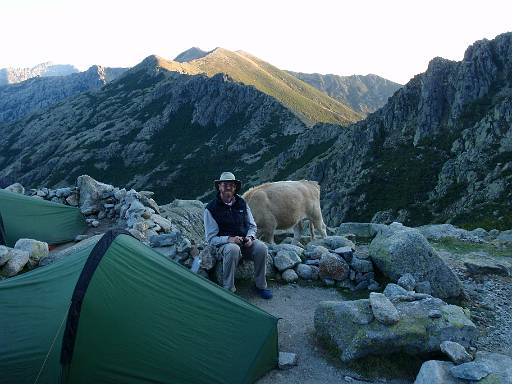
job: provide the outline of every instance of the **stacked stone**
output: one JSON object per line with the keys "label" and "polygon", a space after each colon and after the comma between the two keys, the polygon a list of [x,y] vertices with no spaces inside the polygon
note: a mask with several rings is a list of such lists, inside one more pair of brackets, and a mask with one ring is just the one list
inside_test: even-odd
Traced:
{"label": "stacked stone", "polygon": [[68,205],[73,206],[78,206],[78,199],[79,193],[78,188],[74,187],[62,187],[64,188],[52,189],[48,188],[34,189],[29,189],[28,195],[36,198],[51,201],[56,203]]}
{"label": "stacked stone", "polygon": [[374,271],[372,262],[368,259],[368,255],[360,252],[356,252],[354,243],[345,237],[339,236],[329,236],[324,239],[313,240],[304,248],[297,245],[287,244],[271,245],[269,250],[272,257],[276,275],[289,284],[299,280],[310,281],[320,280],[326,285],[347,288],[353,291],[367,289],[376,290],[380,287],[374,279]]}

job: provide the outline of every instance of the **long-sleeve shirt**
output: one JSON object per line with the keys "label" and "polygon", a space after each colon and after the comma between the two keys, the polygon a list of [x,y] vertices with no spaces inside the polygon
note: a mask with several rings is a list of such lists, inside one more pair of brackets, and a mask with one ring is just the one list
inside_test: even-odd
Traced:
{"label": "long-sleeve shirt", "polygon": [[[229,236],[217,236],[219,232],[219,227],[217,223],[208,209],[204,209],[204,217],[205,237],[208,244],[216,246],[228,243]],[[249,225],[247,236],[252,236],[254,239],[256,236],[257,227],[254,218],[250,209],[247,204],[246,219]]]}

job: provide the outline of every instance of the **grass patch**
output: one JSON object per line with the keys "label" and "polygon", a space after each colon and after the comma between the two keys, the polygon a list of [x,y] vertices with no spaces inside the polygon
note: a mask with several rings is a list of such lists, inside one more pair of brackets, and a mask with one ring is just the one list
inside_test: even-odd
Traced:
{"label": "grass patch", "polygon": [[447,238],[436,241],[429,240],[429,241],[435,249],[449,252],[455,254],[463,255],[472,252],[484,252],[490,256],[501,257],[512,257],[512,246],[504,247],[498,247],[490,243],[474,243],[452,238]]}

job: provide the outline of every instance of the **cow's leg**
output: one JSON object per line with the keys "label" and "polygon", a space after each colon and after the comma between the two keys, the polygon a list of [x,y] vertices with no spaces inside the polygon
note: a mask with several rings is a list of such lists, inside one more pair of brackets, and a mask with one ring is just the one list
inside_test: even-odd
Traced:
{"label": "cow's leg", "polygon": [[294,241],[296,242],[300,242],[303,230],[303,225],[301,220],[300,219],[294,227],[293,226],[294,237]]}
{"label": "cow's leg", "polygon": [[258,227],[258,237],[263,241],[272,244],[274,244],[274,231],[276,227],[275,220],[269,220],[266,222]]}
{"label": "cow's leg", "polygon": [[311,235],[311,240],[314,240],[315,238],[315,227],[312,220],[310,218],[309,223],[309,227]]}
{"label": "cow's leg", "polygon": [[326,226],[323,221],[321,217],[319,219],[315,220],[314,225],[320,232],[322,238],[325,238],[327,235],[326,230]]}

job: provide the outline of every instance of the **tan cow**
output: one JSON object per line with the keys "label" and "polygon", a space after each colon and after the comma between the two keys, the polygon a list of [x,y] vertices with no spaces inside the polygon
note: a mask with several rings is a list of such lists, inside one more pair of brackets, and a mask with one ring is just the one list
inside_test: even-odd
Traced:
{"label": "tan cow", "polygon": [[294,240],[299,241],[302,231],[302,219],[308,218],[310,222],[311,237],[314,238],[314,232],[315,228],[320,231],[322,237],[326,237],[326,227],[323,221],[320,206],[320,188],[317,182],[303,180],[298,181],[282,181],[263,184],[252,188],[245,192],[242,197],[246,200],[250,207],[258,228],[258,236],[261,240],[272,243],[274,242],[274,233],[275,229],[287,229],[293,227],[294,233]]}

